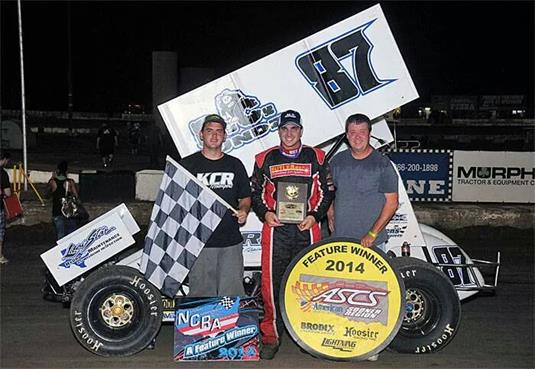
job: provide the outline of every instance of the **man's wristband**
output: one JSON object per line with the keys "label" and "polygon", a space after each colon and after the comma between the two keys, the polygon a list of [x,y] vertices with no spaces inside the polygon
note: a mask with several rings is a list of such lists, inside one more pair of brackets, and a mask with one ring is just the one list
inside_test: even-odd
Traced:
{"label": "man's wristband", "polygon": [[377,238],[377,233],[375,233],[372,231],[368,231],[368,235],[374,238],[374,239]]}

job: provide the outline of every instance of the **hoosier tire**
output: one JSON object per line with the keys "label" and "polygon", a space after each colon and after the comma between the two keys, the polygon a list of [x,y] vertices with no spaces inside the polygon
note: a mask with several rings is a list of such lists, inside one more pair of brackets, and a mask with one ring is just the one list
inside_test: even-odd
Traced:
{"label": "hoosier tire", "polygon": [[102,268],[91,274],[81,283],[71,302],[70,313],[70,321],[72,330],[76,338],[82,346],[92,353],[102,356],[125,356],[132,355],[146,348],[156,336],[161,326],[163,307],[161,296],[157,288],[150,283],[136,270],[130,267],[113,265]]}
{"label": "hoosier tire", "polygon": [[397,352],[418,354],[435,352],[442,349],[451,342],[457,332],[461,316],[461,309],[459,297],[454,287],[448,277],[433,265],[418,259],[407,257],[399,257],[391,259],[391,264],[398,270],[405,284],[406,298],[406,311],[400,328],[396,336],[389,346],[389,349]]}

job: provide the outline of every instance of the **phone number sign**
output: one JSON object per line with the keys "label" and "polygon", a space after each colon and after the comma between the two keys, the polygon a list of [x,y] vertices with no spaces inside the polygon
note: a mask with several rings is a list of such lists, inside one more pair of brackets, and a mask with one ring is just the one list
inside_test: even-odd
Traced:
{"label": "phone number sign", "polygon": [[410,200],[415,201],[451,201],[452,195],[452,181],[453,159],[453,153],[448,150],[395,150],[388,152],[388,155],[397,168],[405,186]]}

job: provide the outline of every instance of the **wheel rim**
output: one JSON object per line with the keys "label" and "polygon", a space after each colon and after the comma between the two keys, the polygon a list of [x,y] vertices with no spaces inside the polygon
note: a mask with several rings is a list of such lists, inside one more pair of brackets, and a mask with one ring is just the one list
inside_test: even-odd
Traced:
{"label": "wheel rim", "polygon": [[415,288],[408,288],[406,291],[406,309],[405,314],[400,332],[406,335],[415,336],[422,336],[427,334],[433,330],[437,325],[441,315],[441,307],[435,295],[426,290]]}
{"label": "wheel rim", "polygon": [[102,318],[106,324],[113,328],[120,328],[130,324],[132,322],[135,310],[133,301],[127,296],[123,294],[113,294],[107,298],[106,298],[99,309]]}
{"label": "wheel rim", "polygon": [[404,317],[404,321],[408,324],[416,322],[424,316],[426,308],[427,303],[425,298],[420,291],[416,290],[406,290],[406,312]]}
{"label": "wheel rim", "polygon": [[142,319],[143,311],[139,308],[143,303],[138,295],[128,287],[122,285],[122,288],[110,287],[106,287],[96,293],[89,303],[88,308],[88,322],[93,330],[100,338],[113,341],[122,340],[128,337],[135,336],[142,327],[139,325]]}

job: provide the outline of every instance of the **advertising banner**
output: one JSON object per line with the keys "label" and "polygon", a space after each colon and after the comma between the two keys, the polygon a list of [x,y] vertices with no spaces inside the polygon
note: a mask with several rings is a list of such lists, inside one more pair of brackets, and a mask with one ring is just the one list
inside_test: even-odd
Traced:
{"label": "advertising banner", "polygon": [[390,158],[395,164],[400,174],[410,200],[415,201],[451,201],[452,189],[453,152],[447,150],[406,150],[401,149],[390,151],[387,153]]}
{"label": "advertising banner", "polygon": [[535,203],[535,152],[496,152],[474,151],[454,151],[453,201],[488,202]]}
{"label": "advertising banner", "polygon": [[216,361],[254,361],[259,359],[258,338],[259,334],[258,321],[258,309],[255,299],[251,297],[226,296],[224,297],[202,298],[182,298],[176,299],[177,310],[175,316],[174,357],[175,361],[197,361],[201,360]]}
{"label": "advertising banner", "polygon": [[503,110],[522,109],[526,109],[526,96],[522,95],[485,95],[480,97],[479,108],[481,110]]}
{"label": "advertising banner", "polygon": [[61,286],[80,275],[85,273],[136,242],[131,236],[139,231],[139,227],[124,204],[122,204],[58,241],[57,245],[41,255],[43,261],[57,282]]}
{"label": "advertising banner", "polygon": [[387,249],[392,251],[399,256],[401,255],[401,246],[406,242],[413,246],[421,246],[426,245],[414,211],[398,171],[398,197],[399,206],[395,213],[385,228],[388,234]]}
{"label": "advertising banner", "polygon": [[314,147],[343,132],[345,119],[356,112],[364,113],[374,119],[415,99],[418,95],[380,6],[376,5],[366,10],[220,78],[158,106],[160,113],[181,156],[186,156],[201,149],[199,132],[206,114],[217,113],[227,121],[227,139],[224,145],[224,151],[241,159],[248,170],[252,171],[255,154],[277,144],[279,140],[277,133],[279,116],[282,111],[293,109],[301,113],[304,128],[303,143]]}
{"label": "advertising banner", "polygon": [[281,286],[281,312],[286,326],[291,336],[301,347],[317,357],[339,360],[363,360],[383,350],[397,334],[405,312],[405,295],[403,285],[397,272],[393,269],[384,253],[374,248],[364,248],[351,238],[334,238],[317,243],[301,252],[292,262],[285,272]]}

